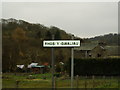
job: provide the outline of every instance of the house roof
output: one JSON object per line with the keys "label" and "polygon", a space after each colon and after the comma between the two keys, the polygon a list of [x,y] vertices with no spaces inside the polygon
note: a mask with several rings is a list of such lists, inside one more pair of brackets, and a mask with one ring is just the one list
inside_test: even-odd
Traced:
{"label": "house roof", "polygon": [[33,66],[31,67],[39,68],[46,67],[43,65],[39,65],[37,66]]}
{"label": "house roof", "polygon": [[42,65],[48,66],[50,64],[46,62]]}
{"label": "house roof", "polygon": [[17,67],[23,69],[24,67],[24,65],[17,65]]}
{"label": "house roof", "polygon": [[38,65],[38,63],[32,63],[29,65],[34,66]]}
{"label": "house roof", "polygon": [[109,55],[118,56],[120,55],[119,48],[120,50],[120,46],[105,46],[104,48],[106,49]]}
{"label": "house roof", "polygon": [[93,42],[95,43],[81,43],[81,46],[78,48],[74,48],[74,50],[91,50],[97,46],[99,44],[97,43]]}
{"label": "house roof", "polygon": [[32,64],[28,65],[28,68],[30,68],[38,65],[38,63],[30,63]]}

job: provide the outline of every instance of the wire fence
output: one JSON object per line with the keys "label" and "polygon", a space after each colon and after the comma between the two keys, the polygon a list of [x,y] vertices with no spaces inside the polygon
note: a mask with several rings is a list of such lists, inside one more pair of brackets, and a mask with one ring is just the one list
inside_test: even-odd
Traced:
{"label": "wire fence", "polygon": [[[23,75],[25,74],[15,74],[15,75],[13,74],[9,75],[11,74],[7,74],[2,76],[2,87],[5,88],[52,88],[52,79],[50,75],[48,74],[49,75],[44,74],[46,75],[35,74],[31,75],[27,74]],[[120,90],[120,76],[78,76],[78,75],[74,77],[73,84],[73,88],[119,88]],[[54,86],[55,84],[54,88],[71,88],[71,78],[68,76],[61,76],[57,77],[54,77]]]}
{"label": "wire fence", "polygon": [[[120,77],[106,76],[80,76],[76,75],[78,76],[74,77],[73,85],[74,87],[72,88],[120,88]],[[63,79],[57,78],[55,80],[56,84],[55,85],[57,86],[54,86],[59,88],[62,87],[62,88],[66,87],[70,87],[70,80],[71,82],[70,78]],[[65,83],[67,84],[62,84]]]}

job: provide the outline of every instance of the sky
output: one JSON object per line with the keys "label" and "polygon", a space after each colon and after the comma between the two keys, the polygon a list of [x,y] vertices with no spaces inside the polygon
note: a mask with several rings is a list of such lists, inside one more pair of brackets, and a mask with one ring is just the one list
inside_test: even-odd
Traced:
{"label": "sky", "polygon": [[118,3],[116,2],[3,2],[2,5],[2,18],[6,19],[10,18],[14,18],[20,20],[24,20],[31,23],[39,23],[49,27],[50,26],[55,26],[61,29],[66,31],[67,33],[71,33],[79,37],[83,38],[87,38],[110,33],[118,33]]}

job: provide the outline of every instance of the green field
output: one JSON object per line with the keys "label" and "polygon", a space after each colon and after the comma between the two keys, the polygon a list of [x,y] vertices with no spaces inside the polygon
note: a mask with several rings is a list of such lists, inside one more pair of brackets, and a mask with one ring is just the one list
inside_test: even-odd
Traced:
{"label": "green field", "polygon": [[[51,82],[51,77],[52,75],[48,73],[49,74],[35,74],[19,73],[15,74],[11,73],[4,73],[2,76],[2,87],[5,88],[51,88],[52,85],[51,84],[52,80]],[[74,88],[120,88],[120,81],[118,77],[96,77],[93,79],[90,77],[80,77],[76,79],[75,77],[74,82]],[[70,77],[67,77],[63,76],[61,77],[56,77],[55,81],[56,83],[55,87],[58,88],[70,88],[71,83],[70,81]],[[18,81],[18,85],[17,83]]]}

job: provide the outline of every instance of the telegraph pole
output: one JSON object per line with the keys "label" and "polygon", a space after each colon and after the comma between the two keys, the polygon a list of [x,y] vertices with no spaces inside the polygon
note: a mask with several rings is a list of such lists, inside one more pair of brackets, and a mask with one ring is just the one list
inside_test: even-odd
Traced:
{"label": "telegraph pole", "polygon": [[[54,71],[55,73],[54,64],[54,48],[52,46],[52,89],[55,88],[55,84],[54,81],[55,83],[54,76]],[[52,36],[52,40],[54,40],[54,33]]]}
{"label": "telegraph pole", "polygon": [[[72,46],[71,51],[71,88],[73,88],[73,84],[74,74],[74,48]],[[72,34],[72,39],[73,41],[74,37]]]}

